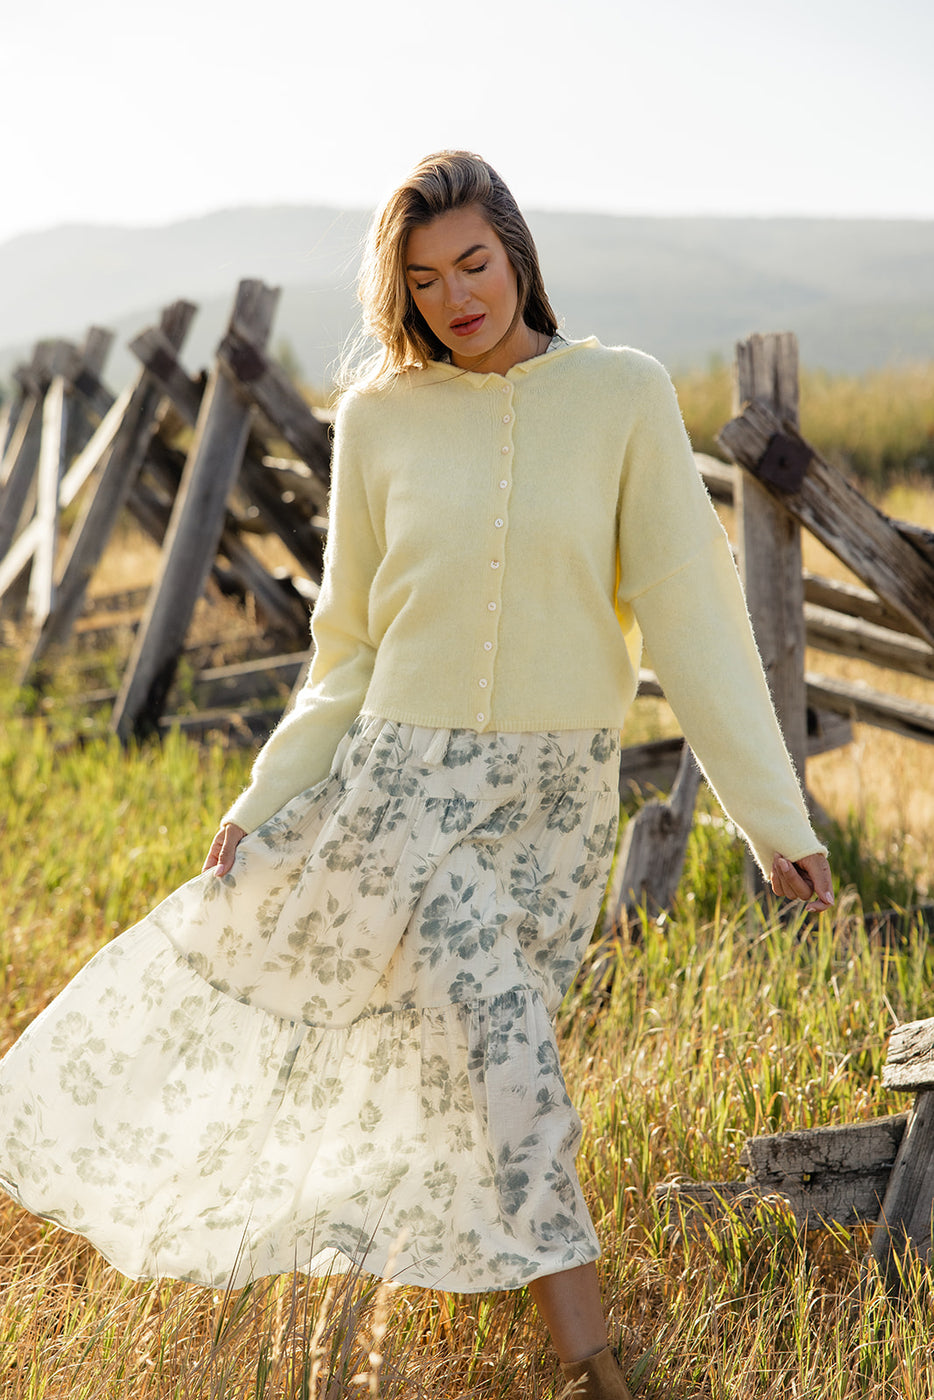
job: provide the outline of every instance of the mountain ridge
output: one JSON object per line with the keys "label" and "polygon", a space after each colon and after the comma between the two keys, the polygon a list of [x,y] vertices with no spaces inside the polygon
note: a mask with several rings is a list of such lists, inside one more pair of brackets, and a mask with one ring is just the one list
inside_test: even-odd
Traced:
{"label": "mountain ridge", "polygon": [[[677,372],[731,356],[734,342],[754,331],[795,330],[804,366],[854,374],[900,362],[934,359],[934,221],[621,215],[536,210],[528,213],[554,309],[572,338],[595,334],[607,343],[639,345]],[[254,275],[283,287],[271,344],[287,344],[309,382],[323,385],[358,317],[353,287],[369,211],[285,204],[231,208],[159,226],[72,224],[18,235],[0,245],[0,379],[4,379],[40,336],[80,337],[91,323],[110,326],[119,337],[106,372],[113,383],[123,383],[134,367],[125,341],[155,319],[161,306],[183,296],[200,307],[183,359],[194,370],[209,361],[226,319],[236,282]]]}

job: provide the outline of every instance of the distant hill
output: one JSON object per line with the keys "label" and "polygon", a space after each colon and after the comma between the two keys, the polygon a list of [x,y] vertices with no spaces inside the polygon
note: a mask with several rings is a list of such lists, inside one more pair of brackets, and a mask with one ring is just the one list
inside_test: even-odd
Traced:
{"label": "distant hill", "polygon": [[[731,357],[734,341],[753,331],[795,330],[806,366],[853,373],[904,361],[934,359],[934,222],[794,219],[644,218],[539,211],[530,215],[552,301],[572,338],[594,333],[607,343],[629,343],[651,351],[676,371]],[[309,382],[322,385],[357,317],[353,286],[367,215],[364,211],[285,206],[224,210],[164,227],[139,229],[78,224],[20,236],[0,246],[0,380],[40,336],[79,336],[91,322],[112,327],[119,335],[107,372],[112,385],[120,384],[131,371],[131,358],[123,347],[127,338],[153,321],[162,304],[183,296],[201,307],[183,357],[193,370],[208,362],[224,324],[237,279],[256,275],[284,288],[271,344],[287,342]]]}

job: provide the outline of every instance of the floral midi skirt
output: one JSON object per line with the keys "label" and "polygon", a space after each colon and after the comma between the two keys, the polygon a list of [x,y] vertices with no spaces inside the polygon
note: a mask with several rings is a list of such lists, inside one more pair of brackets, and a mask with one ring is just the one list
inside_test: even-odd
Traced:
{"label": "floral midi skirt", "polygon": [[559,1067],[552,1022],[591,936],[614,850],[618,813],[618,733],[610,730],[516,734],[427,729],[361,716],[341,743],[328,778],[291,801],[241,842],[229,876],[198,875],[98,953],[30,1026],[0,1064],[0,1184],[26,1208],[88,1238],[120,1271],[132,1277],[172,1277],[214,1286],[297,1269],[312,1275],[356,1267],[405,1282],[460,1292],[507,1288],[595,1259],[600,1251],[573,1165],[581,1130]]}

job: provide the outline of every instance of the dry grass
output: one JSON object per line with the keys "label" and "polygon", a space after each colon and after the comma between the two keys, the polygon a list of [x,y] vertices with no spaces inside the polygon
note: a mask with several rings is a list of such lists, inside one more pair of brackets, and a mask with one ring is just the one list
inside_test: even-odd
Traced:
{"label": "dry grass", "polygon": [[[832,462],[875,491],[884,491],[906,476],[930,475],[934,469],[934,361],[901,368],[875,371],[859,376],[833,376],[821,371],[803,370],[800,379],[801,429],[805,437]],[[732,370],[724,365],[678,377],[677,387],[685,419],[696,449],[717,454],[716,434],[731,415]]]}
{"label": "dry grass", "polygon": [[[569,995],[558,1025],[569,1089],[585,1120],[580,1176],[605,1249],[600,1266],[611,1326],[639,1400],[927,1400],[934,1394],[934,1344],[924,1289],[899,1313],[876,1296],[856,1307],[863,1234],[800,1235],[781,1214],[694,1232],[667,1232],[654,1203],[655,1186],[676,1175],[718,1180],[737,1175],[737,1156],[747,1134],[874,1117],[905,1105],[882,1094],[878,1074],[892,1020],[934,1015],[934,958],[921,928],[884,947],[868,939],[855,889],[842,890],[837,911],[811,928],[746,912],[738,895],[739,852],[722,826],[698,824],[692,838],[685,881],[670,919],[643,922],[638,940],[622,952],[610,1002],[599,1006],[581,989]],[[465,1296],[390,1287],[371,1279],[310,1280],[296,1273],[229,1295],[179,1284],[125,1281],[82,1241],[26,1215],[5,1198],[0,1202],[0,1400],[201,1400],[333,1400],[337,1397],[542,1400],[557,1394],[556,1366],[526,1293]],[[89,955],[195,869],[217,814],[245,779],[248,754],[193,746],[178,738],[124,755],[105,737],[62,752],[52,726],[18,719],[8,695],[0,697],[0,962],[5,992],[0,1044],[7,1044]],[[906,865],[917,866],[918,889],[934,878],[934,750],[858,726],[855,745],[812,762],[808,781],[826,808],[861,837],[854,873],[871,899],[870,864],[897,883]],[[130,533],[117,540],[94,584],[97,593],[139,586],[155,573],[155,554]],[[924,684],[816,655],[808,665],[927,700]],[[901,485],[885,502],[891,513],[934,524],[934,493]],[[674,723],[659,702],[640,702],[629,736],[635,740]],[[205,634],[235,623],[228,605],[214,602],[198,615]],[[808,567],[841,576],[837,563],[809,542]]]}

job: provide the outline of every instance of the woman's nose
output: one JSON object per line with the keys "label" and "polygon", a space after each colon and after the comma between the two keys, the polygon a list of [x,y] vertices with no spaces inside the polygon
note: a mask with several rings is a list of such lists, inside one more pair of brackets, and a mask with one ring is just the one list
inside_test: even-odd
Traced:
{"label": "woman's nose", "polygon": [[465,303],[468,295],[465,283],[459,276],[445,280],[445,299],[446,305],[455,310]]}

